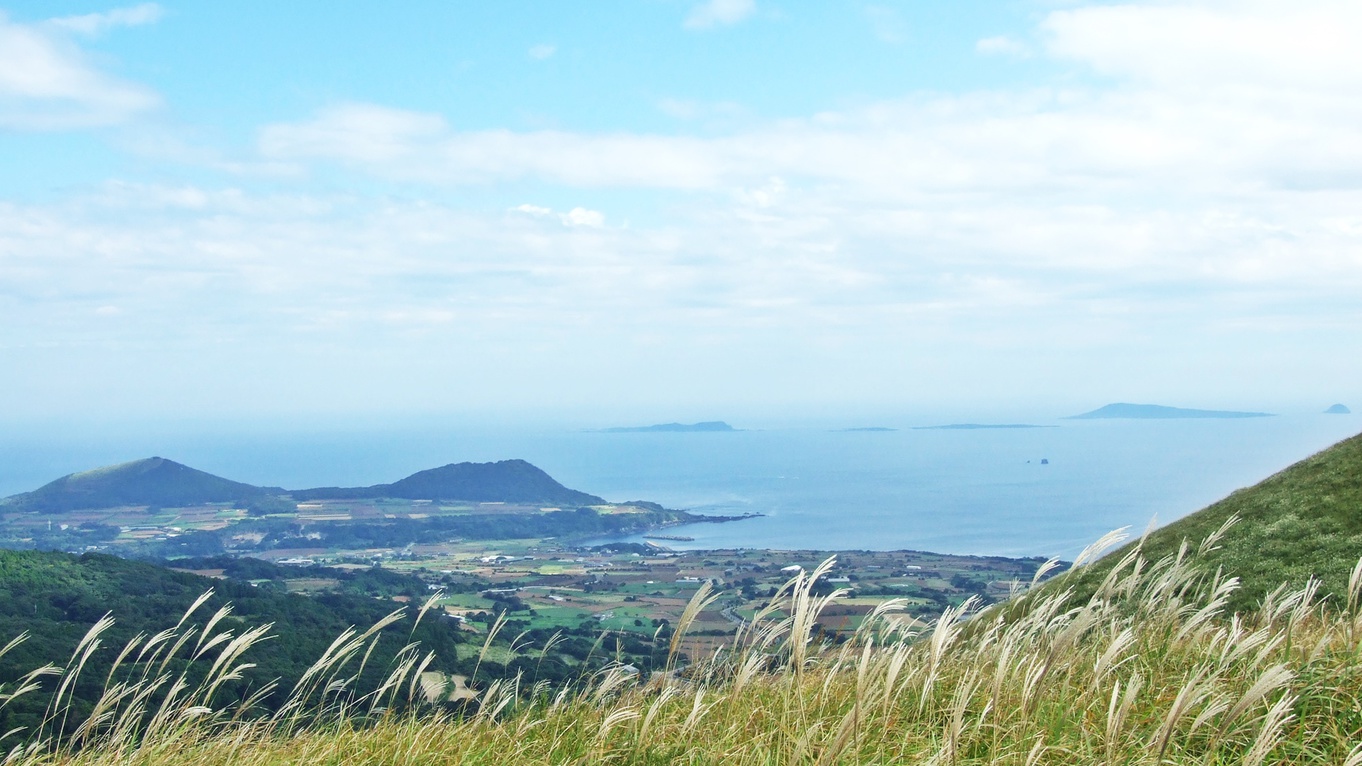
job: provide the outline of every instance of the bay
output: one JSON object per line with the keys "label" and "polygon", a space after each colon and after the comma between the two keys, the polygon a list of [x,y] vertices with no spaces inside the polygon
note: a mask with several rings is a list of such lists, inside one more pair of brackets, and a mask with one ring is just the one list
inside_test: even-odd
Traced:
{"label": "bay", "polygon": [[462,423],[448,419],[392,426],[233,428],[221,426],[159,430],[46,431],[40,439],[9,432],[0,438],[0,495],[24,491],[72,471],[158,454],[239,481],[290,488],[380,483],[449,462],[526,458],[568,486],[615,500],[647,500],[712,515],[763,514],[758,519],[670,528],[659,534],[694,539],[659,541],[674,548],[907,549],[986,555],[1071,557],[1106,531],[1128,525],[1136,535],[1154,518],[1166,524],[1358,431],[1356,417],[1310,414],[1236,420],[1184,420],[1030,421],[1048,427],[1015,429],[843,431],[808,425],[715,433],[608,433],[574,428]]}

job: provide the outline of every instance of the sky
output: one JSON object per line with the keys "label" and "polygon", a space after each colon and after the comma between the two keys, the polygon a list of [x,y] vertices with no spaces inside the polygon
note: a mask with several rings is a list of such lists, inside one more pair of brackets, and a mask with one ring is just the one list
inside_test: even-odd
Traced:
{"label": "sky", "polygon": [[1238,409],[1318,411],[1338,400],[1362,405],[1362,34],[1362,3],[1307,0],[1095,3],[1016,0],[941,3],[761,0],[645,0],[592,3],[165,2],[124,5],[50,0],[0,4],[0,426],[109,419],[372,419],[467,415],[633,422],[909,411],[1074,413],[1117,400]]}

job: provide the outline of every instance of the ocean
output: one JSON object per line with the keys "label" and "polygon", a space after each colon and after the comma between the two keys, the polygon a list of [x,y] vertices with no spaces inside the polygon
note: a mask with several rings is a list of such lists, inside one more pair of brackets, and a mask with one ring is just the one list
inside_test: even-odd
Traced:
{"label": "ocean", "polygon": [[156,454],[235,480],[287,488],[384,483],[443,463],[524,458],[568,486],[617,501],[647,500],[704,514],[763,514],[758,519],[670,528],[661,534],[693,540],[664,542],[674,548],[911,549],[963,554],[1070,557],[1111,529],[1130,525],[1136,535],[1152,521],[1171,522],[1360,430],[1358,417],[1315,414],[1228,420],[1166,420],[1030,421],[1048,427],[1021,429],[844,431],[809,426],[717,433],[607,433],[567,428],[501,427],[435,423],[350,428],[194,429],[137,434],[115,430],[66,434],[53,430],[36,440],[11,431],[0,437],[0,496],[28,490],[69,472]]}

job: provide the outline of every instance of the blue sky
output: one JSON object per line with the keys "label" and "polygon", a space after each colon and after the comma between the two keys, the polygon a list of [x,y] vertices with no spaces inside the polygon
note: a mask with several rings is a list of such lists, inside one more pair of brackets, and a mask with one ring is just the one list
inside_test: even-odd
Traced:
{"label": "blue sky", "polygon": [[1353,2],[769,2],[765,0],[656,1],[627,3],[166,3],[117,6],[68,1],[0,5],[0,392],[13,407],[4,419],[382,417],[431,413],[582,420],[795,417],[817,412],[933,411],[1063,414],[1118,400],[1282,410],[1362,398],[1362,153],[1362,10]]}

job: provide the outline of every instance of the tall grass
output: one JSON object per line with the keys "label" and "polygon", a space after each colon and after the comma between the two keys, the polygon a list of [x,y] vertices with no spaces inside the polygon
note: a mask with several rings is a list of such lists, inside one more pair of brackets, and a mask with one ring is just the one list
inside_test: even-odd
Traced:
{"label": "tall grass", "polygon": [[[394,712],[394,702],[421,699],[415,679],[425,665],[416,646],[403,651],[381,687],[363,692],[350,687],[380,628],[343,634],[294,689],[279,715],[248,716],[250,704],[215,706],[214,690],[241,668],[241,657],[263,630],[232,637],[184,626],[126,646],[94,714],[74,728],[56,725],[69,710],[67,687],[99,640],[98,624],[64,667],[42,667],[6,687],[5,694],[30,694],[42,683],[58,681],[45,730],[17,733],[7,763],[359,763],[1024,764],[1362,764],[1362,561],[1354,571],[1346,598],[1322,602],[1314,585],[1272,593],[1255,612],[1225,614],[1238,580],[1197,563],[1217,542],[1213,539],[1150,562],[1136,545],[1105,577],[1092,597],[1076,600],[1064,575],[987,610],[968,602],[925,624],[903,615],[903,602],[882,603],[852,636],[834,638],[818,630],[818,614],[839,595],[817,596],[813,585],[829,565],[796,576],[725,648],[683,667],[678,658],[685,632],[714,595],[702,587],[677,627],[667,670],[645,680],[610,666],[585,685],[558,691],[500,681],[482,689],[476,714]],[[212,666],[195,684],[164,671],[168,657],[185,655]]]}

